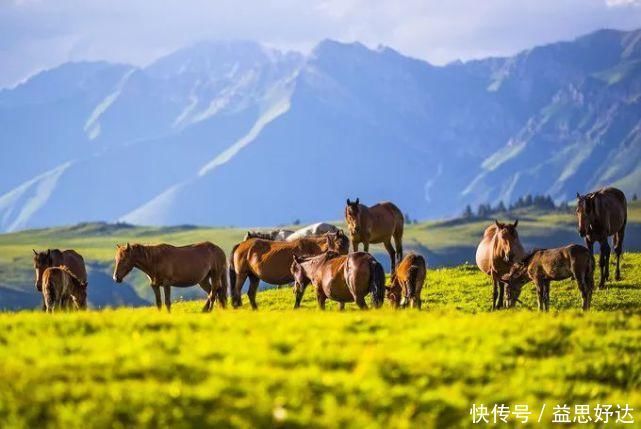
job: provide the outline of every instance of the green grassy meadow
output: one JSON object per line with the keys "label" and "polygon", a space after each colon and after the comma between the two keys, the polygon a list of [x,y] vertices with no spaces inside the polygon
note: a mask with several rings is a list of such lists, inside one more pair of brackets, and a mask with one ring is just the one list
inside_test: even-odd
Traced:
{"label": "green grassy meadow", "polygon": [[[258,296],[259,311],[216,308],[211,314],[200,314],[201,301],[176,302],[171,314],[151,308],[126,308],[48,315],[32,311],[0,314],[0,423],[7,428],[232,427],[294,427],[413,428],[475,427],[468,412],[472,404],[528,404],[536,413],[546,404],[540,427],[557,427],[552,423],[552,407],[557,404],[631,404],[637,423],[641,415],[641,254],[626,254],[623,265],[623,280],[595,293],[592,312],[578,312],[580,300],[576,285],[570,281],[552,283],[550,314],[542,314],[522,306],[508,311],[489,312],[491,290],[488,279],[471,266],[430,270],[424,294],[426,309],[397,311],[388,307],[362,312],[351,305],[341,314],[333,304],[324,312],[316,309],[312,290],[308,290],[302,309],[292,310],[293,296],[289,289],[261,291]],[[528,286],[521,295],[526,306],[535,307],[534,287]],[[510,419],[507,427],[521,425]]]}

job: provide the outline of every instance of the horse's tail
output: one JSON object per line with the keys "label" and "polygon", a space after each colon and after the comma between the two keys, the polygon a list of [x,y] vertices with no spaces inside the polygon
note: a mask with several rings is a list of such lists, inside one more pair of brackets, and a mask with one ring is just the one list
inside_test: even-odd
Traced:
{"label": "horse's tail", "polygon": [[234,255],[240,243],[234,246],[230,254],[228,269],[229,277],[229,282],[228,287],[230,288],[230,292],[232,297],[232,304],[236,298],[237,299],[235,292],[236,278],[236,273],[234,263]]}
{"label": "horse's tail", "polygon": [[375,307],[382,305],[384,300],[385,286],[385,273],[383,268],[381,264],[373,258],[370,262],[370,289]]}
{"label": "horse's tail", "polygon": [[589,285],[590,290],[594,290],[594,279],[595,261],[594,257],[591,253],[589,256],[588,271],[586,274],[586,280],[588,287]]}
{"label": "horse's tail", "polygon": [[69,267],[65,265],[62,265],[58,267],[58,268],[71,278],[72,282],[75,283],[76,287],[78,287],[87,288],[88,284],[88,282],[86,281],[82,281]]}

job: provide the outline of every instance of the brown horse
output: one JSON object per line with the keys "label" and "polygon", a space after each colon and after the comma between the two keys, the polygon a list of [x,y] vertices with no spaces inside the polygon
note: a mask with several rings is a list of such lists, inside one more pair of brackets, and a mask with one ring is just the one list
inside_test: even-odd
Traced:
{"label": "brown horse", "polygon": [[232,289],[232,304],[236,307],[242,305],[241,294],[242,287],[246,279],[249,278],[249,288],[247,294],[253,309],[257,309],[256,294],[260,280],[275,285],[280,285],[290,283],[294,280],[290,271],[291,262],[294,255],[317,255],[329,249],[345,255],[349,249],[349,239],[340,231],[336,233],[328,233],[323,236],[302,238],[294,241],[273,241],[257,239],[250,239],[237,244],[231,251],[229,272]]}
{"label": "brown horse", "polygon": [[623,249],[623,243],[627,218],[627,202],[624,193],[618,189],[610,187],[581,196],[577,192],[577,206],[576,210],[579,234],[583,237],[589,250],[593,255],[595,242],[600,243],[600,256],[599,260],[600,272],[599,288],[603,288],[609,276],[610,247],[608,241],[608,236],[613,236],[613,243],[616,259],[615,280],[620,280],[620,259]]}
{"label": "brown horse", "polygon": [[87,283],[82,281],[73,273],[69,267],[63,265],[58,267],[51,267],[44,270],[42,277],[42,291],[47,312],[52,312],[56,309],[63,309],[70,299],[76,309],[86,309],[87,305]]}
{"label": "brown horse", "polygon": [[[396,263],[401,261],[403,256],[402,241],[404,223],[404,219],[403,215],[396,205],[390,202],[382,202],[370,207],[360,204],[358,197],[355,202],[346,201],[345,218],[351,237],[354,252],[358,251],[359,243],[363,243],[365,252],[369,252],[369,243],[383,243],[391,259],[391,272],[394,272]],[[390,244],[393,237],[396,249]]]}
{"label": "brown horse", "polygon": [[328,298],[340,303],[340,309],[343,310],[345,302],[355,302],[360,309],[368,309],[364,298],[371,293],[373,305],[377,308],[381,306],[384,300],[385,284],[385,273],[379,262],[369,253],[357,252],[342,256],[337,253],[329,251],[317,256],[301,257],[294,255],[290,270],[295,282],[294,291],[296,297],[294,308],[299,308],[306,287],[311,283],[315,286],[319,308],[325,310],[325,302]]}
{"label": "brown horse", "polygon": [[508,274],[502,276],[502,280],[508,282],[509,286],[506,291],[506,304],[511,307],[518,300],[523,285],[531,281],[535,283],[537,289],[538,305],[539,310],[549,311],[549,293],[550,281],[563,280],[569,278],[574,278],[582,295],[583,310],[589,310],[591,303],[592,294],[594,287],[594,258],[588,249],[582,246],[574,244],[559,248],[536,250],[526,257],[521,262],[514,265]]}
{"label": "brown horse", "polygon": [[[40,252],[33,250],[33,262],[35,273],[35,286],[38,291],[42,293],[42,277],[44,272],[47,268],[54,267],[65,266],[83,283],[87,284],[87,274],[84,259],[80,254],[73,250],[47,249],[49,250]],[[46,311],[46,307],[43,296],[43,304],[42,309]]]}
{"label": "brown horse", "polygon": [[477,248],[476,257],[476,261],[477,265],[481,271],[491,276],[493,283],[493,298],[492,309],[502,308],[504,303],[505,282],[501,280],[501,277],[509,272],[513,263],[522,260],[525,255],[525,252],[521,243],[516,229],[518,225],[518,219],[512,224],[506,224],[495,221],[495,223],[486,228],[482,240]]}
{"label": "brown horse", "polygon": [[171,302],[171,286],[180,287],[189,287],[198,284],[208,295],[203,311],[211,311],[217,297],[220,306],[225,307],[227,290],[227,264],[224,250],[210,242],[201,243],[178,247],[167,244],[152,245],[130,244],[116,246],[115,267],[113,277],[117,283],[121,283],[125,277],[133,268],[137,268],[145,273],[148,277],[155,296],[158,309],[162,309],[160,287],[163,287],[166,308],[170,312]]}
{"label": "brown horse", "polygon": [[424,257],[414,253],[409,253],[401,262],[391,277],[391,284],[388,290],[387,297],[395,308],[401,306],[405,307],[409,303],[411,307],[420,309],[422,303],[420,295],[425,282],[427,266]]}

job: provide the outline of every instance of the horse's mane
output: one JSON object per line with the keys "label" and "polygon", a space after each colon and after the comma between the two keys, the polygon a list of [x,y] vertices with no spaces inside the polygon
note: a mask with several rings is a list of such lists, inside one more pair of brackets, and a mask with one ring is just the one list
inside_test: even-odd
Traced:
{"label": "horse's mane", "polygon": [[525,265],[529,263],[536,253],[547,250],[547,248],[534,248],[530,253],[526,254],[526,256],[519,262],[524,265]]}

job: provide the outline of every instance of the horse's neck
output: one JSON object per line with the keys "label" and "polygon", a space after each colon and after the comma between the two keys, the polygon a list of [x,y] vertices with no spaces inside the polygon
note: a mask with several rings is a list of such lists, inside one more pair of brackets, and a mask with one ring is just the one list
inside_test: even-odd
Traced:
{"label": "horse's neck", "polygon": [[153,269],[154,265],[152,259],[151,250],[142,246],[141,249],[142,251],[137,254],[134,264],[134,266],[142,271],[149,276],[153,278],[153,273],[154,275]]}

